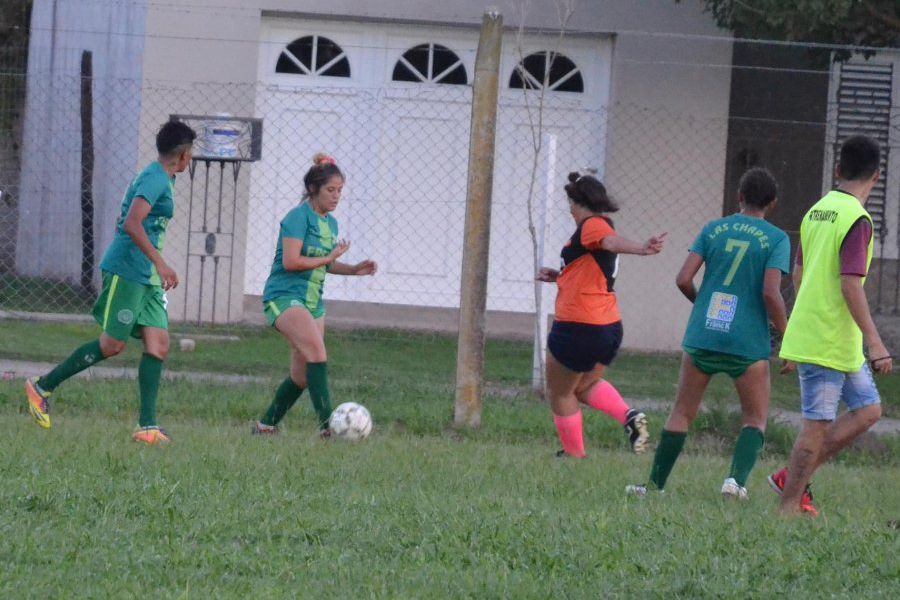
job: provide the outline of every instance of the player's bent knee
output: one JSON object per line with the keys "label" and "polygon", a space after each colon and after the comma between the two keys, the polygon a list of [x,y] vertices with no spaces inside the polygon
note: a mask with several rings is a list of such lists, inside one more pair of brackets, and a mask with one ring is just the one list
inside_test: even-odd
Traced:
{"label": "player's bent knee", "polygon": [[860,415],[865,421],[867,427],[870,427],[876,423],[882,416],[882,409],[880,404],[873,404],[865,407],[859,410]]}
{"label": "player's bent knee", "polygon": [[109,358],[119,354],[124,350],[126,343],[122,341],[105,335],[100,338],[100,346],[101,352],[104,358]]}

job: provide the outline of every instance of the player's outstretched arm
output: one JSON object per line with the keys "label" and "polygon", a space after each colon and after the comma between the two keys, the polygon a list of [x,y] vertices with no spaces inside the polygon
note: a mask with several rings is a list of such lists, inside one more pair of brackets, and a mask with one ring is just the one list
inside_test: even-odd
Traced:
{"label": "player's outstretched arm", "polygon": [[679,272],[676,277],[676,285],[681,292],[692,303],[696,300],[697,292],[693,280],[702,265],[704,261],[702,256],[694,252],[689,252]]}
{"label": "player's outstretched arm", "polygon": [[668,234],[666,232],[652,237],[643,243],[634,241],[615,234],[604,237],[600,244],[601,249],[620,254],[649,255],[657,254],[662,250],[665,236]]}
{"label": "player's outstretched arm", "polygon": [[143,222],[149,214],[152,208],[149,202],[141,196],[136,196],[132,202],[123,225],[123,229],[146,257],[151,261],[160,277],[162,287],[166,290],[176,287],[179,282],[176,272],[166,264],[158,250],[150,240],[143,226]]}

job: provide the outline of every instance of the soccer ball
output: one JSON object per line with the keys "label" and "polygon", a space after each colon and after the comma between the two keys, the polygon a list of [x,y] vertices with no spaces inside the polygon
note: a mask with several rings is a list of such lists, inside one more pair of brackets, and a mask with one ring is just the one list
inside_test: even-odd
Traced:
{"label": "soccer ball", "polygon": [[345,402],[336,407],[329,418],[329,426],[335,437],[348,440],[363,440],[372,432],[373,422],[369,412],[364,406],[353,402]]}

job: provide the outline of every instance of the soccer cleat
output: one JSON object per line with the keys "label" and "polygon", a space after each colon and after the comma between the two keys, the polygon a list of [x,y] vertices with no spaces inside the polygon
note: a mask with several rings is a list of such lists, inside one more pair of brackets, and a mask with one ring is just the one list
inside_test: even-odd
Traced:
{"label": "soccer cleat", "polygon": [[646,451],[649,438],[649,433],[647,427],[647,422],[645,414],[634,409],[630,409],[626,415],[626,421],[624,428],[633,452],[637,454],[640,454]]}
{"label": "soccer cleat", "polygon": [[626,494],[638,497],[644,497],[647,493],[647,486],[642,484],[630,484],[625,487],[625,492]]}
{"label": "soccer cleat", "polygon": [[324,428],[326,429],[321,429],[319,432],[319,438],[324,441],[328,440],[333,436],[333,432],[331,428]]}
{"label": "soccer cleat", "polygon": [[749,499],[748,491],[745,487],[738,484],[734,478],[728,477],[724,482],[721,489],[722,498],[745,501]]}
{"label": "soccer cleat", "polygon": [[[787,473],[787,468],[783,468],[768,476],[767,480],[774,491],[781,496],[786,483]],[[800,506],[801,510],[815,517],[819,514],[817,509],[813,503],[813,498],[810,485],[807,485],[800,499]]]}
{"label": "soccer cleat", "polygon": [[252,427],[251,434],[258,435],[274,435],[279,433],[279,428],[275,425],[266,425],[259,421],[257,421]]}
{"label": "soccer cleat", "polygon": [[145,443],[149,445],[170,443],[171,439],[165,430],[158,426],[148,426],[137,429],[132,435],[132,440]]}
{"label": "soccer cleat", "polygon": [[[646,496],[651,489],[645,484],[630,484],[625,486],[625,493],[628,495],[637,497],[642,498]],[[661,496],[665,494],[665,490],[660,489],[656,490],[657,494]]]}
{"label": "soccer cleat", "polygon": [[25,385],[25,389],[28,402],[29,412],[37,424],[44,428],[49,429],[51,426],[49,399],[51,393],[46,391],[41,388],[38,382],[39,377],[33,377],[26,380]]}

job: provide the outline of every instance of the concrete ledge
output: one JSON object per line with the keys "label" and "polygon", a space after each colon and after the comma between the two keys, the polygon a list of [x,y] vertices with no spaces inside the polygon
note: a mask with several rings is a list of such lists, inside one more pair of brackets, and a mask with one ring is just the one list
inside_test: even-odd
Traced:
{"label": "concrete ledge", "polygon": [[[436,332],[454,334],[458,332],[459,310],[454,308],[425,307],[409,305],[385,304],[327,300],[327,326],[343,329],[380,328],[414,331]],[[534,318],[533,314],[502,311],[488,311],[486,317],[486,335],[492,338],[528,341],[533,337]],[[244,322],[255,324],[266,324],[261,308],[262,304],[260,296],[245,296]]]}

